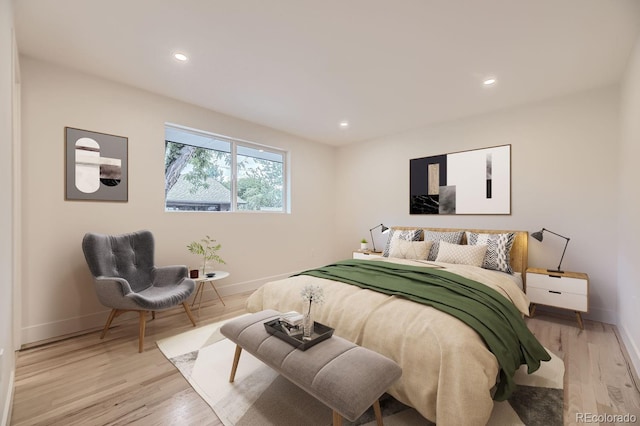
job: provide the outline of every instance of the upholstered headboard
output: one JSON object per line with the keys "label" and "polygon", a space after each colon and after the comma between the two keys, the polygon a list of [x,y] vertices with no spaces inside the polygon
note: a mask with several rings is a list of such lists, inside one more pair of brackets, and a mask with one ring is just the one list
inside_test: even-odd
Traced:
{"label": "upholstered headboard", "polygon": [[[401,230],[407,230],[420,229],[438,232],[447,232],[466,231],[478,233],[486,233],[493,234],[508,233],[510,232],[515,234],[515,238],[510,253],[510,263],[513,271],[522,273],[523,282],[525,279],[525,274],[528,264],[528,231],[490,230],[474,229],[452,228],[439,228],[415,227],[393,226],[392,229]],[[466,244],[466,233],[463,237],[462,244]]]}

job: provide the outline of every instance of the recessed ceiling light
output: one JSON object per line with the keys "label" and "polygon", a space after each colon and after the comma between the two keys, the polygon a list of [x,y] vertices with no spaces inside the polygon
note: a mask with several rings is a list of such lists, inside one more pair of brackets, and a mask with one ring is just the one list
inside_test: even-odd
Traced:
{"label": "recessed ceiling light", "polygon": [[489,78],[485,80],[484,79],[483,83],[485,86],[489,86],[494,84],[496,83],[496,79],[494,78]]}
{"label": "recessed ceiling light", "polygon": [[181,53],[175,53],[174,56],[174,58],[180,61],[184,61],[183,62],[188,60],[188,58],[185,54]]}
{"label": "recessed ceiling light", "polygon": [[348,128],[349,126],[349,122],[345,120],[339,123],[340,128]]}

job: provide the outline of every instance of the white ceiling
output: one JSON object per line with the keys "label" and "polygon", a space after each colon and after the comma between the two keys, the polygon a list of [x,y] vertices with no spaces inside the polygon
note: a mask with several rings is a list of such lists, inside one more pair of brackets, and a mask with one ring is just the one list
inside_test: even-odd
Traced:
{"label": "white ceiling", "polygon": [[[640,0],[162,0],[14,0],[16,32],[20,53],[70,67],[314,140],[336,145],[361,141],[449,120],[619,82],[640,28]],[[186,53],[191,60],[181,64],[171,56],[176,50]],[[499,79],[493,87],[484,87],[481,82],[489,75]],[[350,121],[349,129],[339,129],[341,119]]]}

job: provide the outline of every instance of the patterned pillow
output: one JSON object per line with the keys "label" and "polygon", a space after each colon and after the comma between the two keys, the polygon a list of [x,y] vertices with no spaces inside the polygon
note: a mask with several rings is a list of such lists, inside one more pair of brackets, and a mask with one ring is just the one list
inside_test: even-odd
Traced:
{"label": "patterned pillow", "polygon": [[433,244],[430,250],[427,260],[435,261],[437,257],[440,241],[445,241],[452,244],[460,244],[464,231],[448,232],[441,232],[425,230],[424,237],[424,241],[433,241]]}
{"label": "patterned pillow", "polygon": [[396,238],[391,241],[389,252],[389,258],[416,259],[426,260],[432,243],[431,241],[409,241]]}
{"label": "patterned pillow", "polygon": [[467,232],[467,243],[470,245],[486,245],[488,246],[482,267],[486,269],[495,270],[514,274],[510,264],[510,253],[515,237],[515,233],[491,234],[483,234]]}
{"label": "patterned pillow", "polygon": [[450,244],[445,241],[441,241],[436,261],[448,263],[470,265],[480,267],[482,266],[487,250],[487,245],[466,245]]}
{"label": "patterned pillow", "polygon": [[383,252],[383,257],[389,257],[389,251],[391,243],[393,239],[398,239],[410,241],[417,241],[421,240],[422,233],[422,229],[408,230],[399,230],[389,229],[389,236]]}

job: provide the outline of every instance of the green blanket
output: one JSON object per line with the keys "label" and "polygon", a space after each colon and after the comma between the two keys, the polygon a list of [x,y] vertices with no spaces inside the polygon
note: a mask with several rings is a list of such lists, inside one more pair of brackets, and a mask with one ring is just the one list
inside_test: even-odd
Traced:
{"label": "green blanket", "polygon": [[454,316],[474,329],[482,338],[490,350],[496,357],[500,366],[499,380],[493,399],[500,401],[507,399],[516,387],[512,376],[520,365],[527,364],[529,374],[539,369],[540,362],[550,360],[550,356],[527,327],[518,309],[508,300],[498,292],[480,283],[441,269],[418,267],[375,261],[354,259],[341,261],[327,266],[303,272],[296,275],[306,275],[338,281],[387,294],[401,296],[416,302],[428,305]]}

